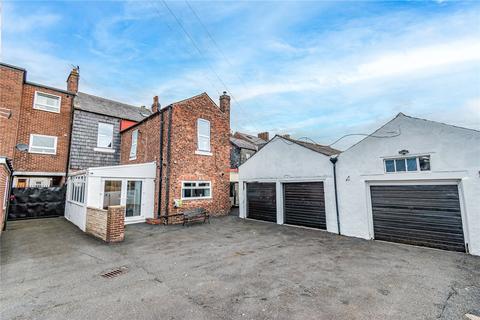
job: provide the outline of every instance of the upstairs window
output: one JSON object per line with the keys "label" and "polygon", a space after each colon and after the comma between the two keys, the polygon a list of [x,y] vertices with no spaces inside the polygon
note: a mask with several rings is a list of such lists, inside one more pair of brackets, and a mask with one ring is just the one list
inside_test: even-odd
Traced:
{"label": "upstairs window", "polygon": [[430,171],[430,156],[419,156],[417,157],[413,157],[394,159],[385,159],[384,162],[385,168],[385,172],[389,173],[402,172],[411,172],[426,171]]}
{"label": "upstairs window", "polygon": [[31,134],[30,136],[29,151],[30,153],[51,154],[56,154],[57,142],[57,137],[53,136],[47,136],[43,135]]}
{"label": "upstairs window", "polygon": [[49,112],[60,113],[61,97],[59,96],[44,93],[36,91],[35,93],[34,100],[34,104],[33,108],[35,109],[47,111]]}
{"label": "upstairs window", "polygon": [[98,124],[97,147],[102,148],[113,148],[113,126],[112,124],[102,123],[98,123]]}
{"label": "upstairs window", "polygon": [[210,144],[210,122],[207,120],[202,119],[198,119],[197,122],[197,127],[198,151],[209,152],[211,151]]}
{"label": "upstairs window", "polygon": [[137,149],[138,133],[138,129],[137,129],[133,131],[131,137],[131,146],[129,158],[130,160],[134,160],[136,159]]}

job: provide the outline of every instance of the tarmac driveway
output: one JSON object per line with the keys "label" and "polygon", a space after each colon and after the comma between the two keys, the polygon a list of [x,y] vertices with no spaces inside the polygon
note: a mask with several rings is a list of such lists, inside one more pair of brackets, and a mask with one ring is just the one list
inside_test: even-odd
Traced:
{"label": "tarmac driveway", "polygon": [[[232,216],[212,219],[211,225],[169,226],[131,225],[127,227],[126,241],[120,244],[107,245],[88,236],[62,218],[8,223],[8,230],[1,237],[1,319],[304,319],[461,319],[466,312],[480,310],[480,258],[458,253],[343,237],[325,232],[245,220]],[[100,274],[124,266],[123,273],[113,278],[102,278]]]}

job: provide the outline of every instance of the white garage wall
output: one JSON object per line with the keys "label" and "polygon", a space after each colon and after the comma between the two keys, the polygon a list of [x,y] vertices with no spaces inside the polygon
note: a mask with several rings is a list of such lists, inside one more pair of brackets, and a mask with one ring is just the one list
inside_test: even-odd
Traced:
{"label": "white garage wall", "polygon": [[[374,237],[371,225],[371,212],[368,185],[383,182],[390,184],[399,183],[458,183],[460,196],[462,200],[462,214],[465,238],[469,245],[470,253],[480,256],[480,132],[410,117],[400,114],[396,118],[374,133],[375,136],[391,136],[399,133],[401,135],[391,138],[379,138],[369,137],[342,153],[337,164],[337,180],[341,229],[341,234],[369,239]],[[431,171],[414,173],[384,173],[384,158],[400,156],[399,151],[404,149],[408,150],[410,155],[431,155]]]}
{"label": "white garage wall", "polygon": [[333,232],[337,232],[337,228],[335,204],[335,197],[333,179],[333,169],[330,161],[330,157],[311,150],[277,136],[247,161],[239,167],[239,181],[240,217],[245,218],[246,214],[245,188],[244,183],[249,182],[275,182],[277,185],[277,223],[283,224],[283,192],[282,183],[289,182],[312,181],[323,181],[324,185],[327,231]]}

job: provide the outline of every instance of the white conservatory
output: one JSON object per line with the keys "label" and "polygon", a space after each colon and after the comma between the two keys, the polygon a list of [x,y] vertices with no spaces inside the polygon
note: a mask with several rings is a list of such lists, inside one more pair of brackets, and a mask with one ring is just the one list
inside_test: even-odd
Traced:
{"label": "white conservatory", "polygon": [[146,218],[154,218],[154,204],[155,188],[156,166],[155,162],[149,163],[90,168],[80,171],[74,173],[69,176],[67,184],[67,196],[65,210],[65,218],[79,227],[82,231],[86,231],[86,221],[87,207],[106,209],[110,206],[120,205],[125,206],[125,224],[138,223],[145,222]]}

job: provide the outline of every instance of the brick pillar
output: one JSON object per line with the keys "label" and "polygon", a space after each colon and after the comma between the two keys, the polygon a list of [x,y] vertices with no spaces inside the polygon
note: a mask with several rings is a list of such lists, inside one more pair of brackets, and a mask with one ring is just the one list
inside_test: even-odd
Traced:
{"label": "brick pillar", "polygon": [[125,210],[125,206],[111,206],[108,208],[107,219],[107,223],[106,242],[120,242],[124,240],[124,226]]}

